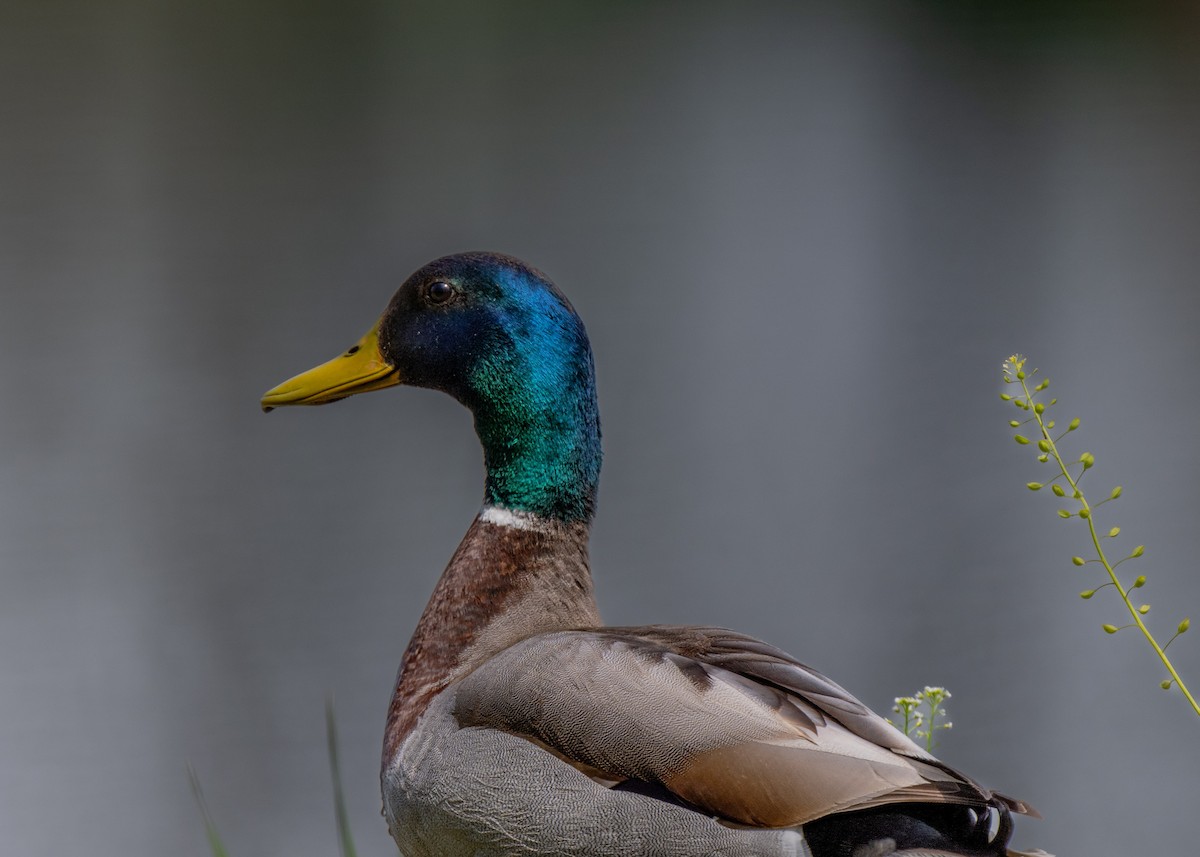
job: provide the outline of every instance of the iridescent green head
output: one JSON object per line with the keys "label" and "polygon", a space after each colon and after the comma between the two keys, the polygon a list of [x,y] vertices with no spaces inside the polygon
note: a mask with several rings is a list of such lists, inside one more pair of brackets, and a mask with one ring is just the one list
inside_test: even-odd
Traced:
{"label": "iridescent green head", "polygon": [[419,269],[401,286],[377,324],[348,352],[269,391],[261,401],[266,411],[282,405],[322,404],[363,392],[403,383],[447,391],[471,410],[484,452],[487,472],[485,503],[567,521],[589,520],[593,514],[601,460],[600,435],[592,356],[583,324],[567,300],[547,277],[519,260],[496,253],[475,252],[443,257]]}

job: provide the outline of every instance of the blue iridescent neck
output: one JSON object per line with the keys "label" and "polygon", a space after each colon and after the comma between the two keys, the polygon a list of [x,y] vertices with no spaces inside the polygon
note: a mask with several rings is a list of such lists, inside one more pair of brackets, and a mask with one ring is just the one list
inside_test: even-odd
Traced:
{"label": "blue iridescent neck", "polygon": [[569,522],[590,521],[594,513],[602,453],[592,354],[582,323],[557,290],[512,288],[511,282],[507,297],[520,302],[519,311],[501,312],[501,332],[483,349],[472,370],[466,400],[474,415],[476,430],[484,450],[486,470],[485,500],[486,504]]}

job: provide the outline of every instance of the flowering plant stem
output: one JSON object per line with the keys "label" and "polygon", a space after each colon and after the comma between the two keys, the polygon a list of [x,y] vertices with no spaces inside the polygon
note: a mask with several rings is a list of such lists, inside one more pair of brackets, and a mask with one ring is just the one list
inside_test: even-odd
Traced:
{"label": "flowering plant stem", "polygon": [[[1063,480],[1070,486],[1070,495],[1080,503],[1079,517],[1085,520],[1098,560],[1104,568],[1112,585],[1119,594],[1132,620],[1132,624],[1137,627],[1150,645],[1195,713],[1200,717],[1200,706],[1181,678],[1165,651],[1166,646],[1159,643],[1143,619],[1144,609],[1139,609],[1130,598],[1130,593],[1141,584],[1125,588],[1103,548],[1095,522],[1094,509],[1078,486],[1081,476],[1091,467],[1094,460],[1088,452],[1081,459],[1083,466],[1078,475],[1073,477],[1058,449],[1055,439],[1049,431],[1055,424],[1046,420],[1044,406],[1034,403],[1036,392],[1049,384],[1045,381],[1034,390],[1030,389],[1027,375],[1023,370],[1025,359],[1015,356],[1010,359],[1012,373],[1022,388],[1023,398],[1019,403],[1023,408],[1031,412],[1039,427],[1041,439],[1037,447],[1053,459]],[[1108,633],[1115,633],[1118,629],[1106,624],[1105,629]],[[1078,426],[1077,420],[1058,439]],[[1142,548],[1138,548],[1129,558],[1140,556]],[[1188,628],[1186,620],[1180,626],[1180,634]],[[1109,499],[1114,499],[1120,494],[1117,489]],[[1060,512],[1061,516],[1070,517],[1070,513]],[[1164,681],[1162,686],[1169,689],[1169,683]],[[1085,597],[1090,597],[1090,593],[1084,593]]]}
{"label": "flowering plant stem", "polygon": [[[937,718],[946,716],[946,710],[943,706],[946,699],[953,695],[943,687],[927,686],[912,696],[895,698],[892,711],[902,716],[900,722],[888,721],[901,730],[907,736],[923,739],[927,751],[932,752],[936,742],[934,736],[938,730],[950,730],[954,725],[948,721],[939,723]],[[923,708],[928,708],[928,724],[926,727],[926,715]]]}

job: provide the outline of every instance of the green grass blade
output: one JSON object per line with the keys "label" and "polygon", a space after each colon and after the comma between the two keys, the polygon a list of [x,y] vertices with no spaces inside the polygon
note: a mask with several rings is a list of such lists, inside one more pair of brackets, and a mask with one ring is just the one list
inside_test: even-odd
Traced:
{"label": "green grass blade", "polygon": [[333,783],[335,817],[338,831],[339,850],[342,857],[357,857],[349,825],[345,804],[338,757],[338,750],[333,700],[331,695],[326,701],[326,719],[328,750]]}
{"label": "green grass blade", "polygon": [[202,816],[209,844],[213,857],[229,857],[228,853],[224,847],[206,803],[195,769],[189,764],[188,769],[189,778],[194,796]]}

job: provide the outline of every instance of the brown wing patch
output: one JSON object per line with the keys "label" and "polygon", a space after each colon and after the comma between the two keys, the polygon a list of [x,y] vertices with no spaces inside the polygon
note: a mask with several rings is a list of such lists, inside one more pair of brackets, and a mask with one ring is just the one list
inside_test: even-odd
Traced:
{"label": "brown wing patch", "polygon": [[[728,629],[710,627],[657,625],[625,629],[625,633],[641,637],[710,666],[719,667],[753,681],[784,691],[789,697],[803,699],[805,713],[819,725],[826,725],[825,718],[838,723],[862,739],[919,763],[934,765],[957,781],[968,799],[954,800],[964,804],[994,799],[1016,813],[1040,817],[1039,812],[1026,802],[992,792],[934,758],[831,679],[770,644]],[[935,796],[906,798],[925,800],[945,800]],[[780,714],[787,718],[788,711],[781,709]]]}
{"label": "brown wing patch", "polygon": [[[803,824],[831,813],[898,802],[919,801],[982,804],[977,792],[938,772],[920,772],[899,758],[895,764],[778,745],[754,743],[719,748],[694,757],[684,769],[664,780],[669,789],[690,802],[724,818],[746,825],[783,828]],[[937,782],[928,782],[922,774],[938,777]]]}
{"label": "brown wing patch", "polygon": [[[562,631],[531,637],[502,652],[457,683],[454,713],[461,726],[500,729],[532,740],[599,782],[637,781],[661,785],[701,811],[741,825],[790,828],[833,813],[903,802],[953,803],[979,807],[991,800],[991,793],[931,757],[831,681],[759,642],[720,631],[660,628]],[[1007,805],[1020,813],[1025,807],[1015,800]]]}

